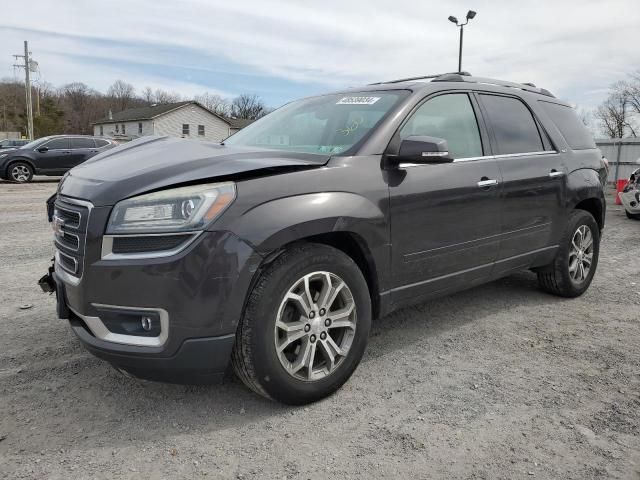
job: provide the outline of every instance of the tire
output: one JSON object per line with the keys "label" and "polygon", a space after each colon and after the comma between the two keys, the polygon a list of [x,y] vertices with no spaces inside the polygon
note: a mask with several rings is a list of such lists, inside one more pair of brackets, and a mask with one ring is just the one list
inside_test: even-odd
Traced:
{"label": "tire", "polygon": [[626,210],[625,209],[625,213],[627,217],[627,218],[636,220],[640,220],[640,214],[633,214]]}
{"label": "tire", "polygon": [[7,169],[7,176],[10,181],[18,183],[27,183],[32,181],[33,175],[33,170],[30,164],[22,161],[11,163]]}
{"label": "tire", "polygon": [[[559,248],[553,261],[538,271],[538,282],[542,290],[555,295],[571,298],[580,296],[588,289],[596,270],[599,256],[600,234],[599,227],[594,218],[589,212],[582,210],[574,210],[570,214],[564,231],[561,238]],[[589,244],[589,234],[592,239]],[[591,263],[587,268],[589,258]]]}
{"label": "tire", "polygon": [[[332,394],[348,380],[358,365],[365,351],[371,323],[371,303],[367,284],[359,268],[351,258],[340,251],[329,246],[309,243],[293,246],[280,255],[260,276],[249,296],[242,319],[237,330],[232,362],[235,373],[247,386],[260,395],[286,404],[297,405],[311,403]],[[311,307],[304,313],[309,304],[307,290],[313,299]],[[330,318],[340,313],[344,315],[340,318]],[[335,302],[330,299],[336,289]],[[292,300],[299,293],[299,300]],[[311,357],[311,369],[307,366]],[[333,363],[329,360],[333,354]]]}

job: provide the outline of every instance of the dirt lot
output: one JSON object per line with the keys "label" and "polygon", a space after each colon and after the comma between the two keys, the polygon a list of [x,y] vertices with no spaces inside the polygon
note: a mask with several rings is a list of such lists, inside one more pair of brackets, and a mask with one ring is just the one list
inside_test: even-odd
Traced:
{"label": "dirt lot", "polygon": [[640,222],[628,221],[619,207],[610,207],[598,271],[591,289],[581,298],[567,301],[537,291],[534,275],[525,272],[488,285],[398,312],[374,324],[368,352],[352,379],[334,397],[304,408],[286,407],[263,400],[232,379],[222,386],[190,387],[142,382],[126,378],[84,351],[65,323],[55,318],[54,299],[39,292],[35,281],[46,269],[52,254],[51,233],[44,216],[44,201],[55,189],[55,181],[24,185],[0,184],[0,477],[9,478],[341,478],[547,478],[551,479],[640,478]]}

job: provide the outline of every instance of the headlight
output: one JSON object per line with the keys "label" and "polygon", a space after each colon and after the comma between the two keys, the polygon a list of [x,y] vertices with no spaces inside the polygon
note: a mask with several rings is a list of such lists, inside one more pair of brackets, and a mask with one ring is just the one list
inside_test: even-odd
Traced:
{"label": "headlight", "polygon": [[116,204],[111,214],[107,228],[107,234],[122,234],[190,231],[202,229],[220,215],[235,199],[236,190],[234,182],[225,182],[184,187],[161,191],[143,195],[124,200]]}

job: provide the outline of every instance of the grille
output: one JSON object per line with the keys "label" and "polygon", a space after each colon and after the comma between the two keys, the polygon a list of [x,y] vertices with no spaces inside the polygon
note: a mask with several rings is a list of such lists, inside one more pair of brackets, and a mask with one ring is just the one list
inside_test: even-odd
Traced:
{"label": "grille", "polygon": [[58,196],[54,204],[54,217],[63,221],[59,226],[59,231],[55,233],[55,245],[59,254],[58,257],[61,267],[69,273],[80,278],[82,274],[84,260],[86,235],[87,231],[89,212],[89,208],[85,206],[74,203],[73,200]]}
{"label": "grille", "polygon": [[112,253],[117,254],[156,252],[170,250],[178,247],[192,237],[191,233],[186,235],[148,236],[135,236],[117,237],[113,239]]}

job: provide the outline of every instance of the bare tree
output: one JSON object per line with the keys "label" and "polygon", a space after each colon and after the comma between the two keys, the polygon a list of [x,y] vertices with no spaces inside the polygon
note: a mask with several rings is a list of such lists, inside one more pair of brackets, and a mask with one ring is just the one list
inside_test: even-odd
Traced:
{"label": "bare tree", "polygon": [[212,94],[208,92],[204,92],[203,94],[195,97],[195,100],[203,105],[208,109],[220,116],[227,117],[231,116],[231,105],[228,99],[216,94]]}
{"label": "bare tree", "polygon": [[181,101],[181,94],[174,92],[170,92],[160,89],[156,89],[154,96],[155,98],[155,103],[162,104],[173,103]]}
{"label": "bare tree", "polygon": [[611,87],[608,98],[597,109],[595,115],[600,122],[603,133],[612,138],[622,138],[626,136],[631,136],[635,137],[637,129],[634,120],[628,94],[628,86],[626,82],[618,82]]}
{"label": "bare tree", "polygon": [[80,82],[75,82],[63,86],[59,91],[60,102],[65,115],[65,133],[74,133],[87,134],[91,133],[91,122],[95,121],[101,114],[98,100],[102,97],[100,93],[90,88],[85,84]]}
{"label": "bare tree", "polygon": [[151,87],[148,86],[143,89],[141,97],[144,102],[148,105],[155,103],[155,96],[153,91]]}
{"label": "bare tree", "polygon": [[262,100],[256,94],[242,94],[233,99],[231,106],[231,115],[236,118],[249,119],[257,119],[263,116],[268,112]]}
{"label": "bare tree", "polygon": [[119,111],[129,108],[135,97],[135,90],[134,86],[122,80],[118,79],[108,88],[107,94],[112,100],[114,104],[113,107]]}
{"label": "bare tree", "polygon": [[636,115],[640,115],[640,71],[637,72],[631,75],[631,80],[625,83],[625,93],[627,97],[627,100],[631,108]]}

